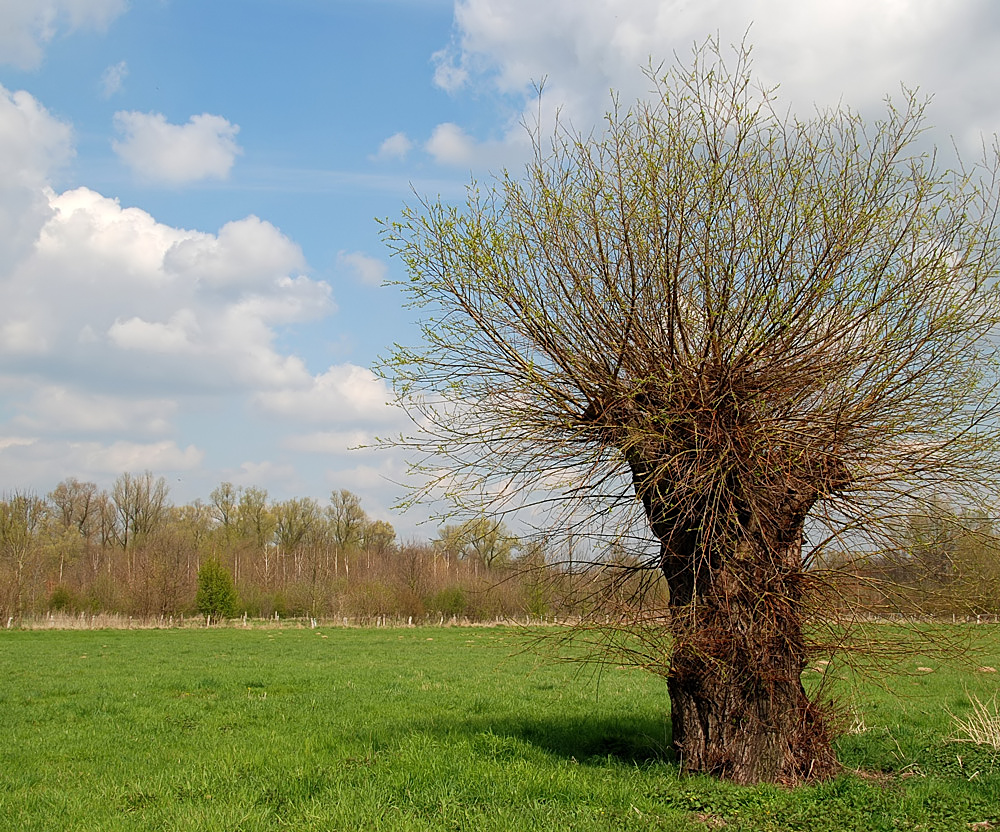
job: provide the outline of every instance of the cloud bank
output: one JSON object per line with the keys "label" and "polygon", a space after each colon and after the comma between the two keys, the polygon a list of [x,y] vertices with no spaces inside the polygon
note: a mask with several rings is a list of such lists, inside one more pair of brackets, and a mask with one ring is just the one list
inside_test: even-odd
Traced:
{"label": "cloud bank", "polygon": [[[624,104],[649,93],[651,85],[641,68],[689,58],[692,46],[717,33],[723,45],[747,40],[753,47],[755,72],[766,85],[781,84],[781,99],[805,116],[816,106],[848,105],[863,112],[879,112],[884,96],[899,94],[901,83],[935,96],[929,119],[942,131],[941,145],[953,134],[965,147],[978,148],[980,134],[1000,129],[1000,102],[991,92],[992,65],[1000,46],[1000,6],[983,0],[958,0],[945,4],[927,0],[902,0],[873,4],[864,0],[844,0],[823,5],[787,0],[750,0],[736,5],[726,0],[590,0],[584,3],[573,0],[456,0],[452,41],[433,56],[435,84],[453,94],[496,95],[513,103],[521,118],[510,119],[501,140],[511,148],[525,144],[520,119],[533,124],[538,108],[533,84],[545,81],[541,112],[548,126],[556,113],[585,132],[597,124],[610,103],[609,90],[618,91]],[[498,157],[497,147],[487,141],[474,141],[459,125],[444,123],[437,126],[425,148],[441,163],[483,166]]]}

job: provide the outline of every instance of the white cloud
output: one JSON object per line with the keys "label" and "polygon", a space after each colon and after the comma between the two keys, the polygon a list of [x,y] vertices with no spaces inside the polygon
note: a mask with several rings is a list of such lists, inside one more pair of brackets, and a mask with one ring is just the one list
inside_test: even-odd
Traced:
{"label": "white cloud", "polygon": [[[123,208],[119,202],[87,188],[79,188],[59,194],[48,193],[47,198],[52,216],[40,234],[34,257],[26,264],[29,268],[50,270],[43,279],[71,282],[102,280],[93,287],[97,292],[116,284],[114,291],[127,292],[127,298],[139,300],[148,288],[164,288],[171,282],[163,267],[165,252],[178,242],[199,234],[159,223],[145,211],[134,207]],[[158,310],[161,305],[154,303],[150,306]],[[57,277],[57,269],[63,272]]]}
{"label": "white cloud", "polygon": [[162,114],[121,111],[114,115],[115,130],[124,135],[122,139],[113,141],[112,147],[124,163],[145,180],[175,185],[212,178],[223,179],[228,176],[236,157],[242,150],[234,139],[240,128],[218,115],[204,114],[192,116],[186,125],[169,124]]}
{"label": "white cloud", "polygon": [[204,452],[192,444],[182,448],[172,441],[165,441],[150,443],[138,443],[126,441],[119,441],[106,445],[99,443],[69,443],[70,458],[84,470],[109,474],[118,474],[122,472],[148,470],[158,472],[193,470],[200,466],[204,458]]}
{"label": "white cloud", "polygon": [[404,160],[413,147],[413,143],[404,132],[397,132],[383,141],[374,157],[377,160]]}
{"label": "white cloud", "polygon": [[373,423],[385,424],[400,419],[400,412],[390,405],[394,398],[385,382],[368,369],[351,364],[333,365],[325,372],[311,379],[310,384],[260,393],[257,398],[258,403],[265,412],[282,417],[286,422],[338,425],[358,423],[367,425]]}
{"label": "white cloud", "polygon": [[260,462],[250,461],[243,462],[238,470],[225,473],[229,481],[238,486],[251,487],[251,486],[264,487],[271,491],[285,491],[289,493],[295,492],[300,484],[294,465],[286,463],[277,463],[265,460]]}
{"label": "white cloud", "polygon": [[529,147],[528,137],[522,127],[510,128],[501,140],[478,141],[458,125],[449,122],[436,125],[424,148],[438,164],[460,168],[485,167],[496,169],[515,164],[523,159]]}
{"label": "white cloud", "polygon": [[173,244],[164,257],[164,267],[168,273],[193,277],[213,288],[246,288],[268,286],[282,277],[305,269],[305,261],[300,248],[269,223],[251,215],[245,219],[228,223],[221,228],[218,235],[202,234],[192,235]]}
{"label": "white cloud", "polygon": [[361,252],[353,252],[339,251],[337,258],[338,264],[351,270],[360,282],[369,286],[381,286],[387,274],[387,266],[383,260],[369,256]]}
{"label": "white cloud", "polygon": [[27,447],[35,444],[37,440],[32,438],[13,436],[0,436],[0,453],[10,448],[23,447]]}
{"label": "white cloud", "polygon": [[453,93],[459,90],[469,82],[470,76],[469,70],[463,65],[468,61],[469,52],[458,48],[454,45],[448,48],[436,51],[432,56],[432,61],[435,66],[434,83],[441,88],[448,92]]}
{"label": "white cloud", "polygon": [[0,86],[0,167],[5,188],[12,181],[23,187],[37,189],[47,181],[49,173],[72,158],[72,131],[70,126],[54,118],[35,98],[25,91],[11,92]]}
{"label": "white cloud", "polygon": [[101,77],[101,90],[104,98],[109,98],[122,90],[125,77],[128,75],[128,69],[126,61],[123,60],[106,68]]}
{"label": "white cloud", "polygon": [[398,484],[407,478],[408,470],[404,462],[398,457],[383,454],[377,465],[367,462],[329,471],[327,479],[335,488],[343,486],[338,483],[348,483],[347,487],[367,498],[363,501],[367,511],[370,506],[370,500],[381,504],[383,516],[396,526],[400,521],[412,523],[419,522],[418,516],[422,510],[418,508],[416,512],[408,511],[405,519],[395,512],[389,513],[388,508],[400,497]]}
{"label": "white cloud", "polygon": [[[815,102],[824,107],[842,102],[864,111],[877,110],[886,94],[898,94],[901,81],[936,96],[929,118],[941,128],[940,144],[947,144],[949,133],[964,137],[1000,128],[1000,104],[989,83],[1000,44],[996,5],[977,0],[959,0],[946,4],[929,0],[894,0],[874,4],[866,0],[819,4],[788,0],[750,0],[736,5],[727,0],[628,0],[547,0],[456,0],[453,43],[434,55],[436,84],[452,92],[468,88],[509,98],[530,124],[538,111],[532,84],[546,80],[541,115],[550,124],[555,110],[584,131],[597,123],[609,105],[609,89],[618,90],[624,104],[648,93],[651,85],[640,69],[650,62],[688,61],[692,45],[718,33],[723,44],[739,43],[749,28],[748,42],[753,43],[755,72],[767,84],[781,83],[782,99],[807,116]],[[439,125],[428,149],[442,162],[483,165],[482,156],[491,148],[478,145],[454,125]],[[523,131],[512,123],[504,139],[508,144],[523,141]]]}
{"label": "white cloud", "polygon": [[119,348],[162,353],[189,353],[194,351],[195,345],[193,340],[199,331],[196,318],[189,309],[177,310],[167,323],[146,321],[136,316],[124,321],[116,320],[108,330],[109,339]]}
{"label": "white cloud", "polygon": [[22,407],[24,412],[13,420],[13,424],[37,432],[133,433],[162,434],[170,430],[170,419],[177,410],[176,402],[165,399],[132,399],[125,396],[111,396],[73,390],[61,385],[45,385],[38,388]]}
{"label": "white cloud", "polygon": [[30,319],[19,319],[13,318],[0,324],[0,348],[10,353],[23,355],[44,354],[48,351],[49,343],[42,333],[38,331],[37,323]]}
{"label": "white cloud", "polygon": [[[186,471],[183,488],[199,489],[181,498],[202,496],[221,479],[261,485],[288,495],[304,493],[303,469],[318,483],[369,425],[390,426],[389,391],[366,369],[342,364],[316,376],[288,344],[297,326],[322,319],[336,310],[329,284],[311,278],[301,248],[271,223],[254,216],[225,223],[215,233],[166,225],[139,207],[128,207],[85,186],[59,193],[51,187],[52,173],[72,156],[72,132],[29,95],[0,89],[0,390],[5,406],[0,418],[0,467],[8,481],[43,492],[68,475],[107,485],[123,470]],[[386,264],[361,252],[344,251],[339,262],[363,280],[378,282]],[[288,434],[324,430],[324,453],[318,453]],[[260,457],[233,471],[230,465],[251,447]]]}
{"label": "white cloud", "polygon": [[462,128],[453,123],[442,123],[435,128],[430,138],[425,145],[425,149],[431,154],[438,163],[453,165],[468,165],[472,163],[475,157],[475,142]]}
{"label": "white cloud", "polygon": [[58,32],[87,28],[101,30],[127,9],[127,0],[0,0],[0,62],[13,65],[22,69],[34,69],[41,63],[44,45],[51,41]]}
{"label": "white cloud", "polygon": [[0,275],[30,252],[39,232],[51,215],[47,188],[50,174],[72,158],[73,152],[71,127],[53,117],[34,97],[24,91],[10,92],[0,85]]}
{"label": "white cloud", "polygon": [[63,377],[104,375],[115,387],[145,386],[151,378],[169,390],[259,390],[309,384],[311,377],[300,358],[282,353],[276,346],[277,326],[314,320],[334,311],[329,285],[295,273],[306,266],[300,249],[272,225],[254,217],[227,224],[216,235],[166,226],[138,208],[129,208],[82,187],[62,194],[47,193],[49,217],[32,252],[7,274],[0,273],[0,340],[8,349],[0,354],[0,369],[21,367],[18,353],[30,352],[53,373]]}
{"label": "white cloud", "polygon": [[182,448],[170,440],[142,443],[121,440],[110,443],[55,440],[36,437],[28,438],[13,436],[0,438],[0,463],[9,482],[18,483],[18,487],[35,487],[45,491],[67,476],[75,476],[82,479],[106,480],[125,471],[151,470],[159,474],[177,471],[189,471],[197,469],[204,462],[204,452],[192,444]]}

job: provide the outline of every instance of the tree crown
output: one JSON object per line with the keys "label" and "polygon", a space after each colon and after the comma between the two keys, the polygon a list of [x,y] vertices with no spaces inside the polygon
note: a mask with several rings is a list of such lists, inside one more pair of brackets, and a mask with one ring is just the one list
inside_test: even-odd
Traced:
{"label": "tree crown", "polygon": [[783,513],[813,510],[834,534],[901,511],[900,500],[931,500],[942,489],[971,501],[993,486],[997,363],[993,338],[999,318],[996,160],[946,169],[921,144],[925,106],[910,92],[873,124],[843,107],[804,120],[780,111],[774,93],[754,83],[747,49],[740,49],[731,69],[712,41],[695,51],[694,61],[657,77],[654,98],[609,112],[603,132],[583,136],[559,127],[549,142],[534,131],[534,156],[520,179],[504,171],[487,187],[472,183],[464,207],[424,200],[384,227],[385,241],[409,269],[402,286],[423,316],[423,345],[397,348],[381,365],[418,427],[407,443],[424,452],[429,482],[480,512],[484,501],[507,507],[513,495],[556,493],[555,501],[600,519],[613,507],[646,505],[657,488],[665,488],[671,524],[683,518],[718,536],[735,513],[778,524]]}

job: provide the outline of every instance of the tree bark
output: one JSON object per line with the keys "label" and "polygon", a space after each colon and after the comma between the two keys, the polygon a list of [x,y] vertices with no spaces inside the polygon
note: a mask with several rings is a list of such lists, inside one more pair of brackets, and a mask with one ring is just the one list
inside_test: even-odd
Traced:
{"label": "tree bark", "polygon": [[[673,643],[668,681],[671,702],[674,746],[684,770],[708,773],[742,783],[776,782],[790,785],[831,775],[838,768],[820,708],[808,698],[800,678],[806,662],[800,611],[801,530],[796,543],[789,543],[780,557],[749,540],[743,541],[716,567],[701,577],[669,571],[677,552],[664,560],[671,595]],[[687,563],[696,562],[692,551]]]}
{"label": "tree bark", "polygon": [[674,746],[684,770],[707,773],[745,784],[764,782],[791,784],[830,776],[838,768],[822,709],[807,696],[800,678],[807,659],[802,627],[802,597],[805,578],[802,562],[803,524],[821,491],[840,484],[848,477],[839,463],[826,461],[767,483],[750,499],[739,499],[737,488],[727,487],[727,501],[678,499],[673,482],[635,454],[629,460],[637,495],[642,500],[652,531],[661,542],[660,566],[668,584],[672,646],[668,683],[671,701]]}

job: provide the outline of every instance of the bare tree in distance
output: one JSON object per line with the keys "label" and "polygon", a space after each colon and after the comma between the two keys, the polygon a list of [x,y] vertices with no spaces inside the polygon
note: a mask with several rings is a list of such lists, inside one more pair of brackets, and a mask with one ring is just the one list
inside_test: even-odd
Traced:
{"label": "bare tree in distance", "polygon": [[589,538],[591,551],[609,550],[622,576],[660,575],[667,608],[654,605],[636,633],[660,632],[671,702],[674,745],[685,770],[709,772],[740,782],[800,782],[836,771],[825,710],[807,695],[800,678],[810,650],[805,626],[815,559],[832,548],[870,556],[893,544],[883,533],[943,493],[955,505],[980,505],[995,495],[997,362],[993,340],[999,319],[996,152],[975,165],[945,169],[922,145],[925,106],[909,91],[872,124],[843,107],[802,119],[788,113],[753,79],[749,47],[739,47],[728,64],[716,40],[695,49],[692,63],[650,73],[657,94],[626,109],[616,99],[602,131],[582,136],[559,125],[550,139],[533,130],[535,155],[521,178],[504,171],[490,185],[471,184],[463,207],[426,199],[383,227],[384,240],[409,270],[401,285],[422,316],[423,344],[395,347],[380,369],[414,419],[413,436],[395,441],[418,452],[419,498],[446,494],[471,512],[512,511],[522,502],[551,504],[553,522]]}
{"label": "bare tree in distance", "polygon": [[163,476],[155,478],[151,471],[147,470],[141,474],[123,473],[114,482],[111,495],[113,511],[113,534],[125,557],[127,573],[130,581],[135,570],[135,554],[137,547],[146,542],[162,526],[167,514],[169,489]]}

